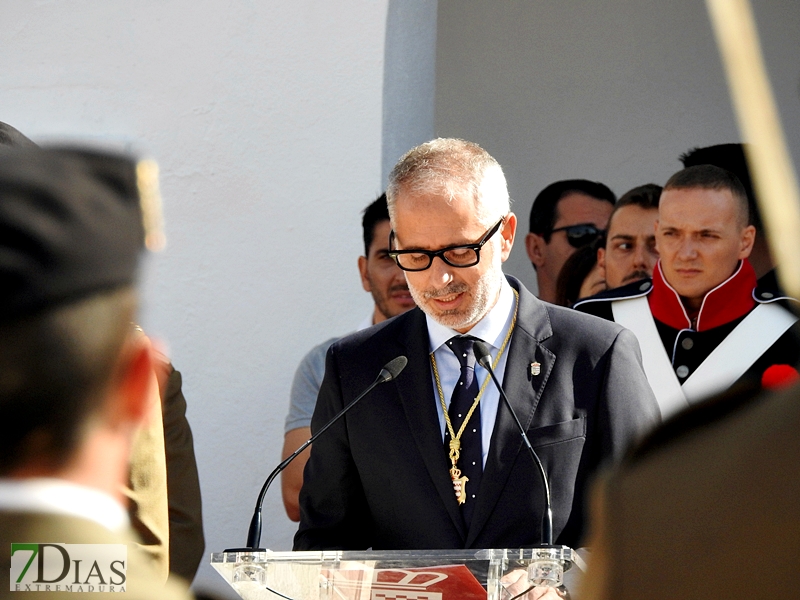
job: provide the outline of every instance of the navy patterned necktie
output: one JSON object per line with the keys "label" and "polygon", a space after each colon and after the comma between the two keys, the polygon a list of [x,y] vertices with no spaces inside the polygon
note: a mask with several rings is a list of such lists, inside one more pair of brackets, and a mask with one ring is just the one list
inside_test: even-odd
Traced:
{"label": "navy patterned necktie", "polygon": [[[455,353],[461,366],[461,374],[452,394],[448,412],[454,432],[457,434],[479,392],[475,369],[476,360],[473,348],[474,338],[461,336],[449,339],[446,346]],[[460,439],[460,455],[457,466],[468,479],[465,489],[466,493],[466,502],[462,505],[462,513],[468,527],[476,501],[482,472],[482,441],[480,410],[479,405],[472,414]],[[449,454],[450,431],[445,434],[445,449]]]}

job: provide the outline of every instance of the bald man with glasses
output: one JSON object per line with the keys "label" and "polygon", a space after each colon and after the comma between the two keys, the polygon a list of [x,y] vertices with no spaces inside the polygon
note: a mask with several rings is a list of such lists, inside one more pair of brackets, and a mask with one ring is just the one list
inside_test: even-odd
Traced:
{"label": "bald man with glasses", "polygon": [[314,443],[300,496],[301,519],[294,549],[434,549],[522,547],[541,542],[544,486],[508,411],[484,369],[476,364],[473,342],[480,339],[489,349],[494,369],[550,477],[555,543],[577,546],[583,536],[584,488],[600,463],[618,457],[635,438],[659,418],[656,404],[641,367],[638,346],[631,333],[613,324],[539,301],[516,280],[503,274],[502,266],[513,246],[518,219],[510,210],[506,181],[500,165],[478,145],[455,139],[437,139],[410,150],[393,169],[387,192],[392,229],[389,252],[403,271],[418,308],[334,343],[328,351],[325,374],[312,423],[314,432],[372,382],[384,364],[398,356],[407,356],[408,364],[395,380],[382,384]]}
{"label": "bald man with glasses", "polygon": [[593,243],[604,234],[616,200],[614,193],[604,184],[581,179],[560,181],[550,184],[539,193],[531,208],[528,233],[525,240],[527,254],[537,275],[538,297],[547,302],[555,302],[557,297],[557,280],[565,262],[577,249]]}

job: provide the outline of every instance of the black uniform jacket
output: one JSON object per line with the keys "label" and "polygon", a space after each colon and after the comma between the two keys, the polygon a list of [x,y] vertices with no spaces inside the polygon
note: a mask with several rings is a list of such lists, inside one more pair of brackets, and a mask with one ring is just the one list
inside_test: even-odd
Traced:
{"label": "black uniform jacket", "polygon": [[[707,295],[693,325],[677,294],[664,279],[658,265],[652,279],[646,279],[604,292],[578,302],[574,309],[613,321],[611,305],[614,301],[646,296],[662,342],[680,383],[684,382],[747,315],[760,303],[780,302],[787,310],[792,303],[797,307],[797,301],[781,295],[778,288],[766,285],[759,285],[751,265],[745,260],[734,275]],[[800,344],[796,335],[790,329],[768,348],[741,376],[739,383],[751,385],[764,383],[768,388],[788,377],[797,377],[796,368],[800,359]],[[783,368],[769,370],[778,364]]]}

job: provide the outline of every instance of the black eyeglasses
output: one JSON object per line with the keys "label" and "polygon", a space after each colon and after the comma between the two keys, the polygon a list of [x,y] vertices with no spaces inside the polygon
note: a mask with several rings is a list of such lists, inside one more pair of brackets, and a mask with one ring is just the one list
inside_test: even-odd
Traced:
{"label": "black eyeglasses", "polygon": [[435,257],[441,258],[446,264],[458,268],[464,268],[473,266],[479,263],[481,247],[498,231],[505,220],[504,216],[481,237],[479,241],[473,244],[451,246],[434,251],[417,249],[407,250],[393,250],[392,248],[395,237],[394,231],[390,231],[389,246],[389,254],[401,269],[407,271],[424,271],[430,267]]}
{"label": "black eyeglasses", "polygon": [[575,248],[580,248],[593,242],[604,235],[605,231],[598,228],[594,225],[589,223],[583,223],[569,226],[561,227],[552,230],[551,233],[565,231],[568,243]]}

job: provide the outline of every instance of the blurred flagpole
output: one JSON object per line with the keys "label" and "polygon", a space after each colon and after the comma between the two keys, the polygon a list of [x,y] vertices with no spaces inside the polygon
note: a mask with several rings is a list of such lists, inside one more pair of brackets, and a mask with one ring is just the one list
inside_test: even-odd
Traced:
{"label": "blurred flagpole", "polygon": [[705,0],[725,68],[733,104],[743,141],[748,142],[746,152],[760,209],[773,257],[778,265],[778,275],[783,288],[793,297],[800,298],[800,222],[800,195],[795,171],[783,133],[776,105],[765,68],[752,11],[748,0]]}

